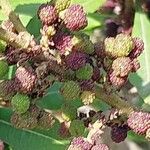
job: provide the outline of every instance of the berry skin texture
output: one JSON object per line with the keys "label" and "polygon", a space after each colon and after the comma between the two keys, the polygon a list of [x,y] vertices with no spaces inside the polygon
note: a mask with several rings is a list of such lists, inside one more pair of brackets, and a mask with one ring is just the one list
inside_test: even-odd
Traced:
{"label": "berry skin texture", "polygon": [[71,5],[68,9],[65,10],[64,19],[63,17],[64,23],[66,25],[66,29],[67,28],[71,31],[77,31],[83,29],[87,26],[87,22],[86,13],[84,11],[82,6],[75,4]]}
{"label": "berry skin texture", "polygon": [[132,64],[133,68],[132,66],[132,72],[136,72],[140,67],[140,63],[136,58],[132,60]]}
{"label": "berry skin texture", "polygon": [[115,73],[114,72],[110,72],[108,75],[108,79],[110,83],[114,86],[115,86],[119,88],[123,86],[126,82],[127,81],[127,77],[117,77]]}
{"label": "berry skin texture", "polygon": [[78,138],[74,138],[72,141],[70,146],[68,150],[91,150],[92,144],[87,141],[82,137],[76,137]]}
{"label": "berry skin texture", "polygon": [[33,70],[31,69],[33,68],[27,67],[19,66],[21,67],[17,68],[15,75],[15,80],[17,87],[18,85],[18,90],[23,93],[30,93],[33,89],[36,83],[36,80],[37,78]]}
{"label": "berry skin texture", "polygon": [[78,83],[77,83],[73,81],[67,81],[67,83],[66,81],[61,89],[61,93],[66,100],[73,100],[79,98],[80,91],[80,87],[79,87]]}
{"label": "berry skin texture", "polygon": [[129,117],[127,121],[128,125],[135,133],[143,135],[147,133],[146,132],[150,127],[150,114],[145,112],[133,112]]}
{"label": "berry skin texture", "polygon": [[55,8],[58,13],[66,9],[70,6],[71,2],[71,0],[54,0],[54,2]]}
{"label": "berry skin texture", "polygon": [[63,104],[61,108],[62,112],[62,117],[67,121],[74,120],[75,119],[77,115],[77,111],[75,107],[67,103]]}
{"label": "berry skin texture", "polygon": [[93,103],[93,102],[95,98],[95,93],[90,91],[83,91],[81,95],[81,99],[84,104],[84,105],[88,105],[92,103]]}
{"label": "berry skin texture", "polygon": [[50,25],[54,23],[56,21],[58,17],[57,12],[54,7],[48,4],[43,4],[39,7],[38,14],[39,18],[43,24],[44,25]]}
{"label": "berry skin texture", "polygon": [[37,119],[36,118],[31,116],[29,113],[22,114],[22,115],[15,113],[13,115],[12,113],[11,119],[11,123],[17,128],[34,129],[33,128],[37,127]]}
{"label": "berry skin texture", "polygon": [[105,44],[105,51],[106,55],[107,55],[113,58],[122,57],[128,56],[132,49],[133,49],[133,44],[134,46],[132,38],[129,36],[124,34],[120,34],[115,37],[117,38],[106,38],[105,41],[104,46]]}
{"label": "berry skin texture", "polygon": [[0,40],[0,53],[3,53],[4,52],[6,47],[6,43],[4,41]]}
{"label": "berry skin texture", "polygon": [[29,108],[30,104],[30,98],[26,95],[18,93],[12,98],[11,103],[13,109],[16,113],[21,114],[25,113]]}
{"label": "berry skin texture", "polygon": [[76,77],[79,79],[84,80],[88,80],[92,77],[93,73],[93,68],[90,64],[86,64],[86,65],[80,68],[76,71]]}
{"label": "berry skin texture", "polygon": [[61,32],[60,32],[55,35],[57,36],[54,36],[54,41],[55,47],[59,50],[60,54],[68,55],[71,51],[73,46],[72,42],[71,38],[72,39],[71,35]]}
{"label": "berry skin texture", "polygon": [[131,58],[138,58],[136,57],[140,56],[144,49],[144,43],[142,39],[138,38],[133,38],[133,42],[135,46],[131,52],[130,55]]}
{"label": "berry skin texture", "polygon": [[109,150],[108,146],[105,144],[96,144],[98,145],[94,145],[91,150]]}
{"label": "berry skin texture", "polygon": [[94,83],[92,79],[88,80],[83,80],[79,82],[81,83],[79,83],[82,91],[89,91],[93,90],[94,86]]}
{"label": "berry skin texture", "polygon": [[127,136],[128,128],[126,125],[120,126],[114,125],[113,127],[112,125],[111,132],[111,138],[115,143],[119,143],[125,140]]}
{"label": "berry skin texture", "polygon": [[67,56],[66,59],[66,64],[70,69],[75,70],[76,70],[84,66],[85,66],[86,62],[87,62],[88,56],[86,54],[79,52],[73,52]]}
{"label": "berry skin texture", "polygon": [[131,59],[128,57],[122,57],[115,59],[112,64],[112,68],[116,76],[124,77],[128,75],[132,70],[132,68],[133,68]]}
{"label": "berry skin texture", "polygon": [[11,100],[12,98],[16,93],[15,84],[14,85],[14,80],[4,80],[6,81],[2,81],[0,84],[0,98],[3,98],[1,99],[8,101],[6,100]]}
{"label": "berry skin texture", "polygon": [[38,118],[38,127],[42,129],[50,129],[53,125],[55,122],[55,121],[51,114],[47,112],[43,111],[43,113],[42,111]]}
{"label": "berry skin texture", "polygon": [[69,131],[73,137],[74,136],[77,137],[83,135],[85,128],[83,121],[79,120],[73,120],[70,125]]}
{"label": "berry skin texture", "polygon": [[0,79],[6,75],[8,71],[9,67],[7,62],[3,60],[0,60]]}

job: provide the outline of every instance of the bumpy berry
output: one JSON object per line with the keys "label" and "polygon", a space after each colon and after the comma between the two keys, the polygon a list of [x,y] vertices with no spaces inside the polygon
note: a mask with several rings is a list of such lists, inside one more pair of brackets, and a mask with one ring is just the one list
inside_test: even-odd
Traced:
{"label": "bumpy berry", "polygon": [[30,104],[30,98],[26,95],[18,93],[12,98],[11,103],[12,107],[15,112],[19,114],[25,113],[29,108]]}
{"label": "bumpy berry", "polygon": [[34,116],[33,118],[29,113],[26,113],[22,115],[20,115],[16,113],[14,113],[11,117],[11,123],[17,128],[23,128],[32,129],[36,127],[37,125],[37,120]]}
{"label": "bumpy berry", "polygon": [[36,118],[40,115],[41,109],[35,105],[31,105],[29,108],[28,112],[29,112],[31,116]]}
{"label": "bumpy berry", "polygon": [[88,80],[83,80],[79,82],[81,83],[79,83],[82,91],[88,91],[93,90],[94,86],[94,83],[92,79]]}
{"label": "bumpy berry", "polygon": [[79,79],[87,80],[91,78],[93,74],[93,68],[90,64],[86,64],[86,65],[80,68],[76,71],[76,77]]}
{"label": "bumpy berry", "polygon": [[146,132],[150,127],[150,114],[145,112],[133,112],[129,117],[127,121],[128,125],[135,133],[142,134],[142,135],[146,133]]}
{"label": "bumpy berry", "polygon": [[27,67],[19,66],[21,67],[17,68],[15,76],[15,80],[16,84],[18,87],[19,91],[23,92],[24,93],[28,93],[32,91],[35,85],[37,77],[36,76],[33,70],[31,69],[33,68]]}
{"label": "bumpy berry", "polygon": [[136,72],[140,67],[140,63],[136,58],[132,60],[132,64],[133,68],[132,66],[132,72]]}
{"label": "bumpy berry", "polygon": [[59,32],[59,34],[58,32],[54,38],[54,42],[55,46],[59,51],[61,54],[68,55],[71,50],[72,50],[73,44],[71,39],[72,39],[71,35],[61,32]]}
{"label": "bumpy berry", "polygon": [[77,31],[86,27],[87,25],[87,20],[86,15],[84,11],[82,6],[75,4],[73,5],[72,5],[65,11],[64,18],[64,22],[67,28],[72,31]]}
{"label": "bumpy berry", "polygon": [[78,84],[79,83],[77,83],[73,81],[67,81],[67,83],[66,81],[61,89],[61,92],[65,99],[70,100],[77,99],[79,96],[80,92],[80,88]]}
{"label": "bumpy berry", "polygon": [[102,58],[101,59],[105,57],[105,52],[104,48],[105,50],[104,42],[100,42],[95,44],[94,43],[95,52],[98,58]]}
{"label": "bumpy berry", "polygon": [[113,127],[112,125],[111,132],[111,136],[112,140],[116,143],[119,143],[125,140],[127,136],[128,129],[127,125],[120,126],[114,125]]}
{"label": "bumpy berry", "polygon": [[92,103],[93,103],[93,102],[95,98],[95,93],[90,91],[83,91],[83,93],[81,95],[81,99],[84,104],[84,105],[88,105]]}
{"label": "bumpy berry", "polygon": [[144,43],[142,39],[138,38],[133,38],[133,41],[135,46],[131,52],[130,55],[131,58],[136,58],[143,52],[144,48]]}
{"label": "bumpy berry", "polygon": [[56,31],[54,26],[50,26],[44,25],[42,31],[41,29],[41,34],[47,36],[49,38],[50,38],[55,35]]}
{"label": "bumpy berry", "polygon": [[66,9],[70,6],[71,2],[71,0],[54,0],[54,4],[56,9],[58,13]]}
{"label": "bumpy berry", "polygon": [[0,40],[0,52],[3,53],[4,52],[6,47],[6,43],[4,41]]}
{"label": "bumpy berry", "polygon": [[1,78],[7,74],[9,68],[8,63],[4,60],[0,60],[0,78]]}
{"label": "bumpy berry", "polygon": [[77,115],[77,111],[75,107],[67,103],[66,103],[64,104],[63,104],[61,108],[62,112],[62,117],[67,121],[75,119]]}
{"label": "bumpy berry", "polygon": [[128,56],[131,51],[133,47],[133,42],[131,37],[127,35],[121,34],[120,34],[115,37],[117,38],[106,38],[105,41],[105,51],[106,55],[110,56],[111,57],[115,57],[113,58]]}
{"label": "bumpy berry", "polygon": [[67,150],[90,150],[92,146],[92,144],[90,143],[82,137],[76,137],[78,138],[74,138],[71,143],[70,148]]}
{"label": "bumpy berry", "polygon": [[17,63],[19,59],[19,55],[14,47],[10,46],[7,46],[5,52],[6,59],[9,65],[13,65]]}
{"label": "bumpy berry", "polygon": [[77,136],[75,137],[83,135],[85,129],[83,121],[79,120],[73,120],[70,125],[70,126],[69,130],[72,136]]}
{"label": "bumpy berry", "polygon": [[110,72],[108,76],[108,79],[113,86],[119,87],[123,86],[126,82],[127,81],[127,77],[117,77],[115,73],[114,72]]}
{"label": "bumpy berry", "polygon": [[98,144],[94,146],[93,146],[91,150],[109,150],[108,146],[105,144]]}
{"label": "bumpy berry", "polygon": [[6,30],[8,31],[15,32],[16,32],[16,31],[13,24],[10,20],[6,20],[2,22],[1,27]]}
{"label": "bumpy berry", "polygon": [[59,131],[59,135],[63,138],[65,138],[70,137],[69,127],[69,123],[67,122],[62,122],[60,125]]}
{"label": "bumpy berry", "polygon": [[100,79],[100,71],[98,67],[94,67],[93,72],[92,79],[95,81],[99,81]]}
{"label": "bumpy berry", "polygon": [[54,23],[57,19],[58,16],[57,13],[56,9],[52,6],[48,4],[43,4],[39,7],[38,14],[40,20],[41,20],[44,25],[50,25]]}
{"label": "bumpy berry", "polygon": [[133,68],[131,59],[128,57],[122,57],[115,59],[112,64],[112,68],[116,76],[125,77],[126,76],[131,72],[132,68]]}
{"label": "bumpy berry", "polygon": [[84,34],[78,34],[74,36],[72,40],[74,46],[73,49],[75,51],[79,51],[84,52],[88,54],[92,54],[93,53],[95,49],[94,50],[94,45],[90,40],[88,36]]}
{"label": "bumpy berry", "polygon": [[66,59],[66,64],[70,69],[75,70],[76,70],[84,66],[85,66],[86,62],[87,62],[88,56],[86,54],[79,52],[73,52],[67,56]]}
{"label": "bumpy berry", "polygon": [[41,128],[46,129],[50,129],[53,125],[55,122],[54,118],[53,117],[50,113],[44,111],[42,112],[41,113],[38,118],[38,127]]}
{"label": "bumpy berry", "polygon": [[4,80],[6,81],[2,81],[0,84],[0,98],[2,98],[4,100],[11,100],[11,98],[15,95],[16,91],[16,86],[15,88],[14,80]]}

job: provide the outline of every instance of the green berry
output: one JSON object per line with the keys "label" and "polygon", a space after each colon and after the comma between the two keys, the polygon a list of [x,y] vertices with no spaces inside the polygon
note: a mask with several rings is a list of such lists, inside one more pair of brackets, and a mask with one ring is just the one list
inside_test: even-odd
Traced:
{"label": "green berry", "polygon": [[3,60],[0,60],[0,78],[1,78],[7,74],[9,67],[7,62]]}
{"label": "green berry", "polygon": [[61,92],[63,96],[66,100],[73,100],[79,98],[80,90],[80,86],[78,85],[79,84],[73,81],[67,81],[67,83],[66,81],[61,89]]}
{"label": "green berry", "polygon": [[77,115],[77,111],[75,107],[67,103],[66,103],[64,104],[63,104],[61,108],[62,112],[62,117],[67,121],[75,119]]}
{"label": "green berry", "polygon": [[12,107],[15,112],[19,114],[25,113],[29,108],[30,104],[30,99],[27,95],[18,93],[12,98],[11,103]]}
{"label": "green berry", "polygon": [[70,6],[71,2],[71,0],[54,0],[54,2],[53,2],[55,6],[55,10],[56,9],[58,13],[66,9]]}
{"label": "green berry", "polygon": [[73,120],[70,125],[69,131],[73,137],[74,136],[77,137],[83,135],[85,129],[83,121],[79,120]]}
{"label": "green berry", "polygon": [[72,40],[74,46],[73,49],[79,51],[89,54],[92,54],[94,51],[94,44],[90,41],[89,37],[85,34],[78,34],[74,36]]}
{"label": "green berry", "polygon": [[0,41],[0,53],[3,53],[5,51],[6,47],[6,42],[5,42],[1,40]]}
{"label": "green berry", "polygon": [[93,68],[90,64],[86,64],[86,65],[82,67],[76,71],[76,76],[78,79],[87,80],[91,78],[93,74]]}

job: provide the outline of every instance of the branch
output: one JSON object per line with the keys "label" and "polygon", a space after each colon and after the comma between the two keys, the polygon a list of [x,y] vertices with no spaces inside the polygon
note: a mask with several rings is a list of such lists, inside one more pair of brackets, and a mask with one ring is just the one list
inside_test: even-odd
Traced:
{"label": "branch", "polygon": [[130,114],[136,110],[138,110],[137,108],[133,106],[129,103],[126,101],[122,99],[117,95],[115,93],[107,94],[105,90],[101,87],[97,85],[95,85],[95,91],[96,97],[105,102],[109,105],[121,111],[121,114],[124,114],[125,116],[129,116]]}

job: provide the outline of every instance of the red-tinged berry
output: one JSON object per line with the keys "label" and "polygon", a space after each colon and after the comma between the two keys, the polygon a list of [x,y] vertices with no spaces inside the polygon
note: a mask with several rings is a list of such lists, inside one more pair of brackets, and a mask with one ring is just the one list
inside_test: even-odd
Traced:
{"label": "red-tinged berry", "polygon": [[135,133],[143,135],[144,134],[146,134],[146,132],[150,127],[150,114],[145,112],[141,112],[141,111],[139,112],[134,112],[130,114],[128,119],[127,121],[128,125]]}
{"label": "red-tinged berry", "polygon": [[64,16],[64,22],[66,26],[66,28],[67,28],[72,31],[77,31],[81,29],[84,29],[87,25],[87,21],[86,14],[83,9],[83,7],[77,4],[75,4],[71,5],[68,9],[66,9]]}
{"label": "red-tinged berry", "polygon": [[123,86],[126,82],[127,81],[127,77],[117,77],[115,73],[114,72],[110,72],[108,75],[108,79],[110,83],[114,86],[115,86],[119,88]]}
{"label": "red-tinged berry", "polygon": [[61,89],[61,93],[66,100],[73,100],[79,98],[80,91],[80,87],[77,82],[73,81],[67,81],[66,83],[65,81]]}
{"label": "red-tinged berry", "polygon": [[51,5],[47,4],[43,4],[39,7],[38,14],[39,18],[44,25],[50,25],[54,23],[57,19],[58,17],[56,9]]}
{"label": "red-tinged berry", "polygon": [[11,100],[14,95],[16,94],[16,89],[15,85],[14,80],[5,80],[1,82],[0,83],[0,98],[3,98],[1,99],[8,101],[6,100]]}
{"label": "red-tinged berry", "polygon": [[76,71],[76,77],[79,79],[83,80],[87,80],[91,79],[91,78],[93,74],[93,68],[90,64],[86,64],[86,65],[82,67],[77,70]]}
{"label": "red-tinged berry", "polygon": [[66,64],[70,69],[75,70],[76,70],[84,66],[85,66],[86,63],[88,59],[88,56],[86,54],[79,52],[73,52],[67,56],[65,62],[66,60]]}
{"label": "red-tinged berry", "polygon": [[89,91],[93,90],[94,86],[94,83],[92,79],[88,80],[83,80],[79,82],[80,86],[82,91]]}
{"label": "red-tinged berry", "polygon": [[41,34],[48,37],[49,38],[50,38],[55,35],[56,31],[54,26],[52,26],[44,25],[41,31]]}
{"label": "red-tinged berry", "polygon": [[133,67],[131,59],[128,57],[122,57],[115,59],[112,64],[112,68],[115,75],[117,76],[124,77],[128,75],[131,71]]}
{"label": "red-tinged berry", "polygon": [[91,150],[109,150],[108,146],[105,144],[96,144],[98,145],[94,145]]}
{"label": "red-tinged berry", "polygon": [[73,45],[72,40],[72,36],[68,34],[61,32],[60,32],[55,35],[53,41],[54,39],[54,44],[57,49],[58,49],[61,54],[67,55],[71,52]]}
{"label": "red-tinged berry", "polygon": [[60,125],[59,131],[59,135],[63,138],[67,138],[71,136],[69,130],[69,123],[67,122],[62,122]]}
{"label": "red-tinged berry", "polygon": [[115,125],[111,127],[111,138],[115,143],[119,143],[125,140],[127,136],[128,128],[128,126],[127,125],[119,126]]}
{"label": "red-tinged berry", "polygon": [[138,38],[133,38],[134,47],[131,52],[130,55],[131,58],[138,58],[136,57],[140,56],[144,49],[144,43],[142,39]]}
{"label": "red-tinged berry", "polygon": [[93,72],[92,79],[95,81],[99,81],[100,79],[100,71],[98,67],[94,67]]}
{"label": "red-tinged berry", "polygon": [[136,72],[140,67],[140,61],[139,63],[138,58],[137,60],[136,58],[132,60],[132,64],[133,68],[132,66],[132,72]]}
{"label": "red-tinged berry", "polygon": [[94,44],[95,52],[98,58],[103,59],[105,56],[105,49],[104,51],[105,47],[103,42],[99,42],[99,43]]}
{"label": "red-tinged berry", "polygon": [[1,27],[6,30],[12,32],[16,32],[15,28],[13,24],[10,20],[6,20],[2,22]]}
{"label": "red-tinged berry", "polygon": [[75,147],[79,149],[70,149],[68,150],[76,150],[80,149],[78,150],[90,150],[92,146],[92,144],[87,141],[87,140],[82,137],[76,137],[78,138],[74,138],[71,143],[71,147]]}
{"label": "red-tinged berry", "polygon": [[18,90],[21,92],[26,93],[30,93],[33,89],[36,83],[36,80],[37,78],[32,68],[31,67],[27,67],[19,66],[21,67],[17,68],[15,75],[15,80],[17,87],[18,85]]}

